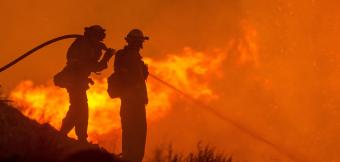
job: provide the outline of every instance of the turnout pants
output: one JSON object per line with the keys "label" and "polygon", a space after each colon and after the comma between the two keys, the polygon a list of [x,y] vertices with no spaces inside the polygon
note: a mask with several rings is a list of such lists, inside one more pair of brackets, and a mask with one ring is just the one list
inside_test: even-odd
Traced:
{"label": "turnout pants", "polygon": [[146,139],[147,126],[146,119],[146,115],[145,106],[144,102],[138,101],[138,99],[130,99],[132,98],[127,99],[122,98],[121,103],[121,108],[120,112],[122,129],[122,154],[124,160],[128,160],[132,162],[142,162],[144,155]]}
{"label": "turnout pants", "polygon": [[70,104],[69,109],[67,113],[65,118],[63,119],[61,128],[61,132],[66,135],[75,127],[75,132],[77,136],[79,141],[87,142],[87,137],[88,117],[88,105],[87,101],[86,88],[79,87],[77,88],[73,87],[72,89],[67,89],[69,96]]}

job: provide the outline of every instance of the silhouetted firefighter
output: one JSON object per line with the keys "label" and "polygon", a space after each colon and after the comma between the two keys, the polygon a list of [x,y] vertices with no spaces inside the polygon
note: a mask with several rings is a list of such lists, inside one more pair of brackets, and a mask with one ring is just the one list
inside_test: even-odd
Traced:
{"label": "silhouetted firefighter", "polygon": [[122,151],[123,159],[133,162],[142,162],[145,147],[147,126],[146,119],[146,112],[145,107],[148,102],[147,91],[145,82],[148,76],[148,70],[147,65],[143,62],[142,57],[139,52],[143,47],[143,42],[149,38],[143,35],[142,31],[135,29],[128,33],[125,39],[127,44],[124,48],[118,51],[115,57],[114,68],[114,74],[109,77],[109,87],[108,92],[112,98],[119,97],[121,98],[121,107],[120,111],[122,130]]}
{"label": "silhouetted firefighter", "polygon": [[[102,42],[105,37],[105,31],[102,27],[98,25],[87,27],[85,29],[84,36],[77,38],[69,48],[67,54],[67,64],[65,68],[59,73],[54,77],[54,81],[57,86],[61,87],[66,88],[69,95],[70,106],[65,118],[63,119],[62,124],[60,131],[66,136],[70,130],[75,126],[75,131],[79,141],[87,142],[88,113],[88,107],[86,91],[90,88],[88,84],[95,84],[89,77],[92,72],[99,72],[106,68],[107,68],[107,63],[114,53],[114,50],[106,47]],[[102,50],[106,50],[106,52],[102,59]]]}

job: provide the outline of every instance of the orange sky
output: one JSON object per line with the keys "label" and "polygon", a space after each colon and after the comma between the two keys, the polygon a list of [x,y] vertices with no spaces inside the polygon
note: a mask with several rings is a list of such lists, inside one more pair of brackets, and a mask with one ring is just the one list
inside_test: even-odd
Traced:
{"label": "orange sky", "polygon": [[[190,47],[197,51],[205,51],[217,48],[225,49],[229,41],[242,38],[244,26],[256,31],[257,65],[246,67],[235,67],[232,57],[222,69],[225,76],[212,82],[211,87],[220,96],[219,100],[211,104],[220,112],[238,121],[279,145],[301,159],[320,162],[340,162],[338,152],[340,148],[340,85],[340,61],[338,44],[340,40],[340,2],[333,0],[242,0],[238,1],[230,0],[179,0],[99,1],[80,0],[76,1],[60,0],[54,3],[41,0],[22,1],[16,0],[1,0],[0,5],[0,18],[3,23],[0,27],[2,38],[0,42],[0,65],[4,64],[26,51],[44,41],[63,34],[82,33],[84,25],[99,24],[107,29],[106,45],[120,49],[124,44],[124,35],[132,28],[141,28],[151,39],[145,45],[144,56],[161,59],[165,53],[180,53],[184,47]],[[224,123],[204,111],[188,110],[197,115],[183,127],[174,127],[182,124],[183,120],[192,118],[187,111],[176,109],[171,115],[153,126],[149,136],[154,138],[153,144],[160,142],[166,137],[170,141],[186,141],[191,145],[201,139],[240,157],[253,161],[286,161],[278,153],[246,136],[230,125]],[[43,49],[7,71],[0,74],[0,82],[8,91],[24,79],[29,79],[38,84],[45,83],[64,66],[66,50],[71,41],[61,42]],[[177,138],[180,132],[187,132],[183,138]],[[179,131],[168,132],[163,128],[172,128]],[[240,54],[232,51],[229,57]],[[110,69],[105,71],[104,76],[113,71]],[[177,116],[178,120],[173,122],[172,118]]]}
{"label": "orange sky", "polygon": [[[76,33],[83,33],[83,27],[98,23],[107,29],[107,37],[105,41],[108,45],[114,48],[121,48],[124,43],[124,37],[128,31],[134,28],[141,28],[146,34],[150,35],[151,39],[145,46],[145,56],[157,56],[161,54],[165,51],[173,51],[180,50],[186,46],[202,49],[209,47],[213,45],[218,47],[224,45],[237,28],[240,15],[240,7],[238,2],[222,2],[188,1],[184,2],[180,1],[160,1],[154,0],[132,1],[120,0],[122,1],[76,1],[62,0],[53,2],[45,1],[21,1],[1,1],[1,18],[3,22],[0,28],[4,39],[0,40],[1,65],[6,63],[20,54],[35,46],[41,42],[63,34]],[[65,62],[65,53],[70,41],[64,41],[40,51],[35,56],[31,57],[9,71],[1,75],[0,83],[13,87],[23,78],[29,78],[43,83],[59,70]],[[220,2],[225,5],[219,6]]]}

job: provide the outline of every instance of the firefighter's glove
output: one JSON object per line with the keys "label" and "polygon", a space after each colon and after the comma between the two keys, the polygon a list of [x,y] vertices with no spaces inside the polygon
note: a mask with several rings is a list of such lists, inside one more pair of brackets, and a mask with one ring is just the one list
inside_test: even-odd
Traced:
{"label": "firefighter's glove", "polygon": [[109,47],[106,51],[102,60],[102,62],[108,62],[115,53],[115,49],[110,48]]}

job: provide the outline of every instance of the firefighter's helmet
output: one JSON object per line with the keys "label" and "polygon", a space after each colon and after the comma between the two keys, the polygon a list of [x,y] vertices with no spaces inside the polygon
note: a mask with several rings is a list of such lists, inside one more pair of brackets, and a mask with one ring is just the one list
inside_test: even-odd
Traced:
{"label": "firefighter's helmet", "polygon": [[144,36],[143,32],[141,30],[137,29],[135,29],[131,30],[127,35],[126,38],[129,39],[138,39],[145,40],[149,40],[149,37],[148,36]]}

